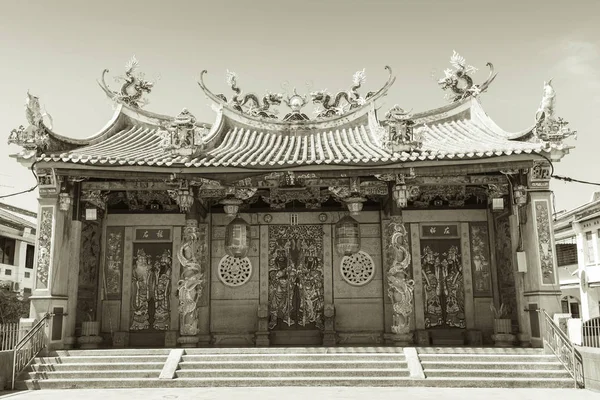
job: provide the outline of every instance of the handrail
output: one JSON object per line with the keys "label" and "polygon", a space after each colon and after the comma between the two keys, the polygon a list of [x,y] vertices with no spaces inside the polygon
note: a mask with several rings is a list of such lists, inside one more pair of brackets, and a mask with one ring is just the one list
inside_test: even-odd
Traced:
{"label": "handrail", "polygon": [[585,388],[583,368],[583,360],[581,354],[577,351],[572,343],[565,333],[560,328],[544,309],[538,311],[543,313],[545,322],[544,337],[544,344],[550,348],[570,374],[574,380],[575,388]]}
{"label": "handrail", "polygon": [[51,315],[47,312],[27,333],[16,345],[13,351],[12,388],[14,391],[17,376],[27,367],[31,361],[46,345],[44,326]]}

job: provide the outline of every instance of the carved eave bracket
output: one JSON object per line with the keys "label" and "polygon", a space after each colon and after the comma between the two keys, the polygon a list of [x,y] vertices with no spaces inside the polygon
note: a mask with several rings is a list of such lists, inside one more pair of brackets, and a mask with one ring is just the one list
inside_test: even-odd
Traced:
{"label": "carved eave bracket", "polygon": [[577,131],[572,130],[566,125],[570,124],[562,118],[555,116],[555,110],[556,92],[552,86],[551,79],[547,82],[544,82],[544,91],[541,103],[536,113],[536,124],[533,131],[536,138],[543,142],[545,146],[544,150],[548,152],[552,161],[558,161],[567,154],[572,147],[563,142],[570,137],[577,138]]}
{"label": "carved eave bracket", "polygon": [[496,76],[493,65],[490,61],[486,65],[491,69],[487,80],[483,83],[479,85],[475,85],[470,75],[478,70],[474,66],[466,64],[466,60],[455,51],[449,60],[454,69],[449,68],[444,70],[444,76],[438,80],[438,84],[444,91],[449,90],[445,97],[451,102],[455,102],[463,100],[469,97],[476,97],[487,89]]}
{"label": "carved eave bracket", "polygon": [[161,147],[166,151],[173,155],[190,156],[194,157],[199,155],[205,150],[205,139],[209,131],[208,127],[203,125],[199,127],[196,123],[196,118],[188,110],[184,108],[181,113],[168,124],[163,125],[157,133],[161,138]]}

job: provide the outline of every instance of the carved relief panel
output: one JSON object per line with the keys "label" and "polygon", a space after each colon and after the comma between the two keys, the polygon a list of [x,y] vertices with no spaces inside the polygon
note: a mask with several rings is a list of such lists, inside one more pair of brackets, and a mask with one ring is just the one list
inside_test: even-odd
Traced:
{"label": "carved relief panel", "polygon": [[489,243],[489,235],[487,222],[474,222],[470,224],[470,239],[471,259],[473,286],[473,295],[476,297],[492,297],[491,266]]}
{"label": "carved relief panel", "polygon": [[458,235],[458,226],[454,224],[439,226],[421,225],[422,231],[420,244],[424,303],[424,312],[425,328],[465,328],[466,324],[465,317],[465,300],[461,248],[461,244]]}
{"label": "carved relief panel", "polygon": [[78,281],[76,324],[80,325],[82,321],[96,320],[97,297],[98,283],[98,270],[100,261],[101,235],[101,227],[98,221],[83,221],[82,225],[80,255],[80,263]]}
{"label": "carved relief panel", "polygon": [[269,289],[268,293],[269,313],[269,329],[285,329],[312,328],[323,329],[324,290],[323,283],[323,239],[324,233],[322,225],[270,225],[269,229],[268,250],[269,257],[268,270]]}

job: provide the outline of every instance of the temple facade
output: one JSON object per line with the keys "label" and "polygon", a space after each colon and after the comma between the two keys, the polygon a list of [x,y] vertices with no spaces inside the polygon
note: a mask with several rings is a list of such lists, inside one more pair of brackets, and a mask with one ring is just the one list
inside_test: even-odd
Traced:
{"label": "temple facade", "polygon": [[[475,69],[456,53],[438,85],[449,94],[447,106],[422,112],[408,112],[397,105],[384,112],[378,108],[396,79],[388,66],[389,78],[378,91],[362,92],[364,70],[353,75],[350,88],[331,95],[328,91],[267,93],[263,98],[241,91],[235,73],[226,73],[231,95],[216,94],[207,87],[204,70],[197,84],[212,103],[215,117],[211,124],[199,122],[187,108],[173,118],[144,110],[145,98],[154,86],[139,73],[136,58],[128,63],[121,88],[113,91],[102,78],[100,86],[117,107],[113,117],[102,131],[86,139],[73,139],[54,133],[35,96],[28,93],[26,109],[28,124],[12,131],[8,141],[24,148],[14,156],[37,176],[40,193],[31,318],[52,314],[47,330],[52,348],[86,347],[392,345],[476,345],[496,343],[519,346],[542,346],[538,310],[561,312],[552,220],[551,167],[572,148],[563,141],[574,133],[555,115],[552,82],[544,83],[543,98],[530,127],[516,133],[505,132],[487,116],[478,99],[495,78],[491,63],[488,80],[476,85],[470,75]],[[304,109],[310,102],[318,107],[310,117]],[[507,329],[499,330],[496,320],[509,320]]]}

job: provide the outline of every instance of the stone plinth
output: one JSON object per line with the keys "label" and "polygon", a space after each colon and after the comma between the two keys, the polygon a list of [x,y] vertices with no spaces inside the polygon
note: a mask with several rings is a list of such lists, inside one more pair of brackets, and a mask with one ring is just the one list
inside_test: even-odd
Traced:
{"label": "stone plinth", "polygon": [[199,340],[198,336],[191,336],[185,335],[187,336],[181,336],[177,339],[177,343],[182,347],[188,347],[186,348],[193,347],[197,347]]}
{"label": "stone plinth", "polygon": [[395,333],[385,334],[384,337],[386,342],[391,344],[395,346],[401,347],[410,346],[413,342],[413,333],[409,332],[410,333]]}
{"label": "stone plinth", "polygon": [[415,332],[416,340],[416,344],[419,346],[430,346],[431,343],[430,336],[429,332],[425,330],[418,330]]}
{"label": "stone plinth", "polygon": [[467,344],[471,346],[481,346],[483,343],[483,336],[481,331],[479,330],[467,330],[466,333]]}
{"label": "stone plinth", "polygon": [[113,337],[113,347],[120,348],[128,347],[129,345],[129,332],[114,332]]}
{"label": "stone plinth", "polygon": [[101,336],[93,335],[89,335],[91,336],[81,336],[77,339],[78,345],[79,343],[79,348],[84,349],[94,349],[99,347],[99,345],[102,341],[103,340]]}
{"label": "stone plinth", "polygon": [[511,334],[503,333],[499,333],[492,335],[492,340],[494,340],[495,346],[498,347],[512,347],[514,342],[516,338],[515,335]]}

